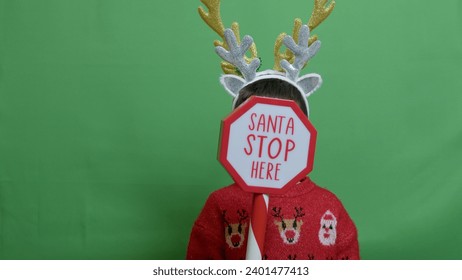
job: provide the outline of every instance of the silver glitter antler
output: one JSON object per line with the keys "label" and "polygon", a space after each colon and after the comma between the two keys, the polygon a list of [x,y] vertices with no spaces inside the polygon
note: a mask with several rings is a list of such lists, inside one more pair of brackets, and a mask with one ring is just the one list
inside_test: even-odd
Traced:
{"label": "silver glitter antler", "polygon": [[280,66],[286,71],[286,76],[293,81],[297,81],[300,72],[307,62],[316,54],[319,49],[321,44],[319,40],[315,41],[308,47],[308,40],[310,33],[310,31],[307,25],[303,25],[300,29],[299,34],[298,45],[290,35],[286,35],[283,40],[284,45],[291,51],[292,51],[295,57],[294,63],[290,64],[285,58],[280,62]]}
{"label": "silver glitter antler", "polygon": [[[330,15],[334,8],[336,4],[334,0],[314,0],[314,6],[311,15],[307,24],[311,32],[325,20]],[[290,62],[294,62],[294,54],[288,49],[284,52],[279,52],[283,44],[283,40],[287,33],[281,33],[277,38],[274,47],[274,65],[273,69],[277,71],[283,71],[280,65],[281,60],[285,59]],[[299,42],[298,35],[301,28],[303,24],[301,18],[296,18],[294,22],[294,26],[292,34],[293,38],[295,42]],[[309,45],[318,40],[317,35],[313,35],[313,36],[309,38]]]}
{"label": "silver glitter antler", "polygon": [[218,45],[215,49],[217,53],[221,58],[237,67],[240,72],[246,81],[250,81],[254,79],[256,75],[257,70],[260,65],[260,60],[257,58],[252,59],[248,64],[245,59],[245,54],[249,49],[253,42],[253,38],[247,35],[243,37],[242,41],[240,45],[233,31],[229,28],[224,31],[224,35],[227,46],[228,44],[229,51],[222,47]]}

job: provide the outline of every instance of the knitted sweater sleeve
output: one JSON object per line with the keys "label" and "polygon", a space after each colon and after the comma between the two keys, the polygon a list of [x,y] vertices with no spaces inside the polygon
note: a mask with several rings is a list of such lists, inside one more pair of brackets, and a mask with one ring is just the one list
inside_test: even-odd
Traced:
{"label": "knitted sweater sleeve", "polygon": [[343,206],[342,204],[339,219],[338,227],[339,233],[338,240],[337,259],[352,260],[359,260],[360,258],[359,250],[358,237],[356,226]]}
{"label": "knitted sweater sleeve", "polygon": [[195,222],[191,233],[186,258],[190,260],[219,260],[225,258],[225,245],[224,234],[221,226],[217,226],[223,224],[223,220],[220,208],[215,197],[214,193],[212,193],[207,200],[199,216]]}

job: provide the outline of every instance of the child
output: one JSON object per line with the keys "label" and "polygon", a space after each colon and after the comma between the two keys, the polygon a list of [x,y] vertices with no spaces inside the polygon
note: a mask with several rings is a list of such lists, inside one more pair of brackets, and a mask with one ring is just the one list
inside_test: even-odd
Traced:
{"label": "child", "polygon": [[[269,195],[268,214],[263,259],[359,259],[359,250],[356,227],[338,198],[329,191],[318,186],[307,177],[293,185],[285,187],[286,193],[275,195]],[[256,55],[256,49],[251,36],[244,36],[241,43],[236,37],[239,32],[235,23],[232,29],[224,29],[219,12],[219,0],[201,0],[209,9],[209,14],[199,7],[200,15],[227,43],[217,42],[216,52],[227,62],[222,63],[222,68],[228,74],[221,77],[221,82],[225,88],[234,98],[233,107],[236,108],[253,95],[293,100],[309,117],[309,106],[306,98],[319,88],[322,80],[318,74],[309,74],[299,77],[300,71],[316,53],[321,44],[315,37],[308,45],[310,28],[306,25],[302,25],[299,19],[295,20],[294,37],[283,34],[279,36],[275,46],[275,70],[257,72],[260,62]],[[236,183],[211,193],[192,229],[186,259],[245,259],[253,194],[242,190]],[[315,5],[309,23],[312,30],[319,25],[331,12],[335,3],[331,2],[328,7],[324,7],[326,0],[315,0]],[[283,43],[288,50],[283,54],[277,53]],[[253,54],[251,58],[244,57],[248,50]]]}
{"label": "child", "polygon": [[[318,186],[307,177],[294,185],[287,187],[287,191],[281,195],[270,195],[269,200],[264,259],[359,259],[359,252],[356,227],[338,198],[330,192]],[[251,212],[253,194],[243,191],[236,183],[214,192],[210,195],[192,229],[187,254],[187,259],[245,259],[249,224],[249,216]],[[247,86],[240,91],[236,106],[237,107],[252,95],[280,98],[294,100],[301,108],[307,114],[304,102],[297,88],[286,82],[278,79],[271,78],[259,80]]]}

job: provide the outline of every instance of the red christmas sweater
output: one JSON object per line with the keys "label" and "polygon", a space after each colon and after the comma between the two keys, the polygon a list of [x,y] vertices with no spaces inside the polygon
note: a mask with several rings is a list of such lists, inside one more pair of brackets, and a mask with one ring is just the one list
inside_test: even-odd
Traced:
{"label": "red christmas sweater", "polygon": [[[356,227],[338,198],[332,193],[318,186],[308,178],[293,186],[289,186],[287,191],[280,195],[269,195],[268,218],[266,232],[264,259],[317,259],[321,260],[342,259],[359,259],[359,250]],[[186,259],[245,259],[253,194],[243,191],[238,185],[234,184],[211,193],[194,225],[190,237]]]}

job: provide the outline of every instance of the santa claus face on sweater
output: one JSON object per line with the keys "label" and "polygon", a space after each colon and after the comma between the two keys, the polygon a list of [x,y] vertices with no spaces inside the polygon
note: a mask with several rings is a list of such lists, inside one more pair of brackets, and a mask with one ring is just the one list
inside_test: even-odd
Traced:
{"label": "santa claus face on sweater", "polygon": [[336,229],[337,221],[335,216],[328,209],[322,217],[320,223],[320,228],[318,236],[321,243],[322,244],[326,246],[334,245],[336,240],[337,232],[336,234]]}

